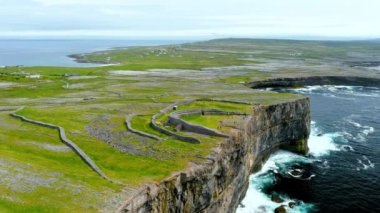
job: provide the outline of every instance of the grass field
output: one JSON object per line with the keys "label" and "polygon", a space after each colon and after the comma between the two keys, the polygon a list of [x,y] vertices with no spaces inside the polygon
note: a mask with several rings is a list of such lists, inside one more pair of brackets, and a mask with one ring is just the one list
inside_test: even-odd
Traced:
{"label": "grass field", "polygon": [[[221,138],[190,134],[200,140],[201,144],[190,144],[164,135],[151,128],[149,124],[152,116],[171,104],[193,98],[215,98],[256,103],[267,105],[297,99],[298,95],[253,90],[243,85],[247,82],[275,77],[335,74],[364,74],[375,77],[376,73],[368,73],[365,68],[347,66],[346,59],[365,60],[379,58],[379,45],[373,45],[369,42],[354,42],[347,45],[337,42],[312,42],[251,40],[245,39],[227,39],[189,44],[152,47],[137,47],[93,53],[77,56],[80,61],[107,63],[118,63],[118,65],[87,68],[49,67],[0,67],[0,212],[107,212],[115,210],[120,204],[146,184],[160,181],[174,173],[188,168],[191,164],[200,164],[211,151],[225,140]],[[51,129],[23,122],[9,116],[10,112],[14,111],[22,106],[26,107],[19,114],[28,118],[62,126],[66,131],[67,137],[80,147],[99,167],[107,176],[122,183],[126,186],[111,183],[103,179],[92,170],[70,149],[60,141],[56,130]],[[253,105],[225,103],[208,101],[198,101],[187,105],[180,106],[178,110],[193,109],[217,109],[250,113]],[[183,116],[185,120],[219,130],[228,131],[221,123],[239,119],[235,116],[211,116]],[[128,131],[124,123],[126,115],[136,114],[131,121],[134,128],[164,138],[160,141],[137,135]],[[164,123],[168,115],[164,115],[158,120]]]}

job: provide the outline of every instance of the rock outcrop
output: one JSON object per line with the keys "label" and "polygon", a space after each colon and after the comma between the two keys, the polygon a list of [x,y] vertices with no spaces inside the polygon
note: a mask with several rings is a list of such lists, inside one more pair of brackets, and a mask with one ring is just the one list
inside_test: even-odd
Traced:
{"label": "rock outcrop", "polygon": [[243,198],[248,187],[249,176],[253,170],[259,166],[267,157],[271,153],[281,147],[289,148],[302,153],[307,150],[307,141],[310,130],[310,104],[308,98],[302,98],[295,101],[267,106],[262,105],[254,107],[252,112],[245,120],[244,127],[224,141],[218,148],[214,150],[212,155],[208,156],[208,161],[198,165],[194,165],[187,170],[176,174],[159,183],[150,185],[128,200],[117,210],[120,212],[234,212],[242,198]]}
{"label": "rock outcrop", "polygon": [[356,77],[358,76],[310,76],[308,77],[302,77],[280,78],[276,78],[259,81],[251,82],[246,84],[248,87],[256,89],[272,87],[272,88],[277,87],[300,87],[304,86],[323,85],[334,85],[357,86],[373,86],[380,87],[380,78]]}

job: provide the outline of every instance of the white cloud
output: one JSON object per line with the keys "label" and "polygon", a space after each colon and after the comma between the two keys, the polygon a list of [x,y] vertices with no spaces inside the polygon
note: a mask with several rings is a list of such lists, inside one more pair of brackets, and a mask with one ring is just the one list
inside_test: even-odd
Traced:
{"label": "white cloud", "polygon": [[26,0],[4,1],[0,0],[0,36],[17,34],[30,35],[56,35],[60,34],[81,35],[143,35],[161,36],[165,34],[169,36],[217,34],[236,36],[277,35],[310,35],[343,36],[352,35],[371,36],[375,35],[380,36],[380,14],[377,10],[380,6],[380,1],[376,0],[332,0],[307,0],[228,0],[151,0]]}

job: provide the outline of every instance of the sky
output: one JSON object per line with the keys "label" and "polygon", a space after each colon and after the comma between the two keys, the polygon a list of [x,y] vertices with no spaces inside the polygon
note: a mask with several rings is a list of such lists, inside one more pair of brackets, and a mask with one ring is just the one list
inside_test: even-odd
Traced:
{"label": "sky", "polygon": [[380,0],[0,0],[0,37],[51,37],[80,36],[137,38],[162,38],[219,37],[325,37],[370,38],[380,37]]}

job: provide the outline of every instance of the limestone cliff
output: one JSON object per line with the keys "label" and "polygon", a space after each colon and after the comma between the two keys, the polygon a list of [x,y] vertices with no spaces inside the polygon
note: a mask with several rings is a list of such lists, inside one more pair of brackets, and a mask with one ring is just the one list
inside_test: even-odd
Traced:
{"label": "limestone cliff", "polygon": [[260,81],[256,81],[245,84],[249,87],[257,89],[263,88],[274,87],[299,87],[303,86],[324,85],[334,85],[357,86],[376,86],[376,87],[380,86],[380,78],[377,77],[373,78],[368,77],[348,76],[310,76],[306,77],[299,77],[277,78],[269,79]]}
{"label": "limestone cliff", "polygon": [[248,186],[249,176],[254,168],[260,165],[267,156],[281,146],[301,152],[305,152],[307,148],[306,142],[310,131],[310,114],[309,107],[310,103],[308,98],[303,98],[296,101],[267,106],[258,106],[254,108],[252,112],[244,121],[244,125],[224,143],[219,148],[215,149],[213,154],[207,158],[210,159],[203,164],[194,166],[186,171],[176,174],[160,183],[149,186],[133,197],[119,208],[118,212],[234,212],[240,201],[244,196]]}

